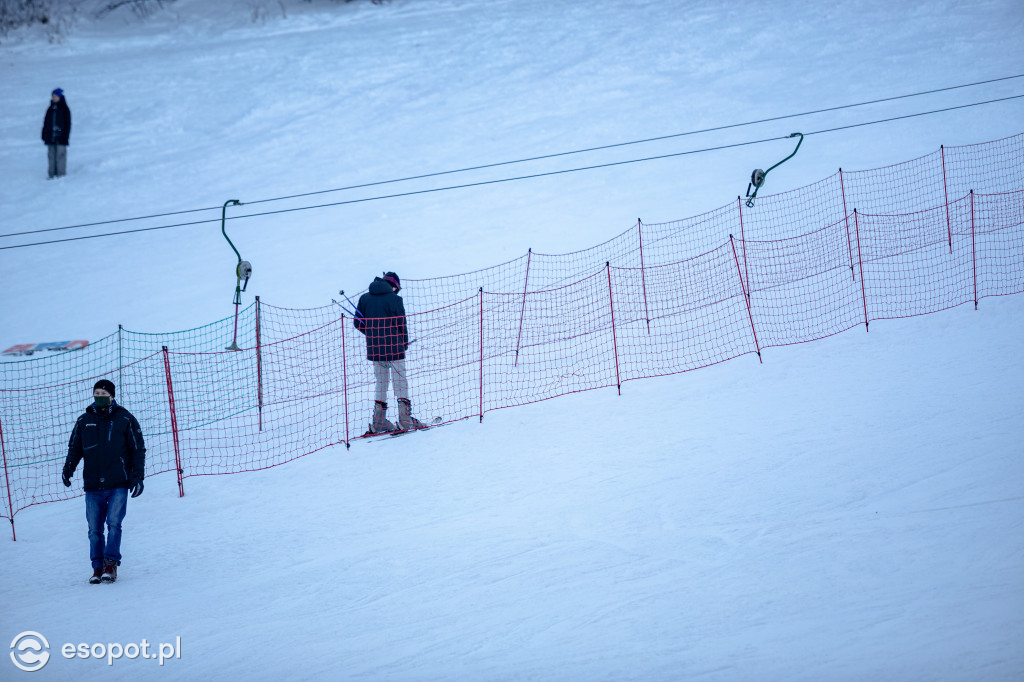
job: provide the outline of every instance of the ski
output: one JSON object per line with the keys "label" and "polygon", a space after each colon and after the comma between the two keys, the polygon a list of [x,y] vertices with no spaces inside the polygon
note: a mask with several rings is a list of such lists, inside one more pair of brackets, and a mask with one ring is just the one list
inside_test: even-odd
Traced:
{"label": "ski", "polygon": [[443,423],[442,417],[437,416],[421,427],[412,429],[401,430],[379,433],[375,433],[367,432],[360,437],[363,439],[378,440],[382,440],[382,437],[392,438],[401,436],[416,432],[424,431],[435,428],[448,425],[454,422]]}
{"label": "ski", "polygon": [[390,437],[396,437],[416,432],[420,432],[441,426],[443,426],[441,417],[435,417],[434,419],[418,428],[394,431],[387,434]]}

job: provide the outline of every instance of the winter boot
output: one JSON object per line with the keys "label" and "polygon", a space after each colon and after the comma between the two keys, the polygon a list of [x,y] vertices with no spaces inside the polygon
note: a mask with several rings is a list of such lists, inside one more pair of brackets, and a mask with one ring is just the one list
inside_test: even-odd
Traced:
{"label": "winter boot", "polygon": [[424,424],[411,415],[411,401],[408,399],[398,399],[399,407],[399,430],[405,431],[406,430],[423,428]]}
{"label": "winter boot", "polygon": [[117,562],[109,559],[105,559],[101,577],[100,578],[101,582],[115,582],[117,578]]}
{"label": "winter boot", "polygon": [[386,418],[387,402],[375,401],[373,417],[368,433],[371,434],[378,434],[392,432],[396,431],[396,427]]}
{"label": "winter boot", "polygon": [[90,584],[98,584],[101,582],[101,578],[103,571],[103,567],[93,568],[92,576],[88,579]]}

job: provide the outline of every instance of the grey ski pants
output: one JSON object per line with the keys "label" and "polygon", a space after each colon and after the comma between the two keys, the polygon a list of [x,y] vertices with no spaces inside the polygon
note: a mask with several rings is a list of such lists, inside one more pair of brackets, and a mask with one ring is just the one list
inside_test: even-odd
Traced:
{"label": "grey ski pants", "polygon": [[387,402],[387,394],[389,379],[393,385],[396,400],[408,400],[408,383],[406,377],[406,369],[405,360],[398,360],[394,361],[373,361],[373,367],[375,382],[375,401]]}

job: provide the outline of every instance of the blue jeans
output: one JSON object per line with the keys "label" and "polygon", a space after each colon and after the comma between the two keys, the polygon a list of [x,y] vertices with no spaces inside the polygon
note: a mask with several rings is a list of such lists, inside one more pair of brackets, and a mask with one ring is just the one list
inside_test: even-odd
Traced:
{"label": "blue jeans", "polygon": [[[106,558],[120,564],[121,523],[126,513],[128,489],[124,488],[113,489],[86,493],[86,512],[89,529],[90,553],[93,569],[102,567]],[[108,533],[105,541],[103,527],[106,523]]]}
{"label": "blue jeans", "polygon": [[66,173],[67,145],[47,145],[49,166],[48,173],[49,178],[64,176]]}

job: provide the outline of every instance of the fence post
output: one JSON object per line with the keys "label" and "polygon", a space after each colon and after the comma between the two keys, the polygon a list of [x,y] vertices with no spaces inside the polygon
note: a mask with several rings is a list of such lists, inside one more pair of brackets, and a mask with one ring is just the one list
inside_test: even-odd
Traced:
{"label": "fence post", "polygon": [[642,284],[645,308],[645,315],[648,334],[650,334],[650,319],[646,289],[642,234],[642,222],[638,217],[638,233],[640,252],[640,257]]}
{"label": "fence post", "polygon": [[864,309],[866,332],[869,331],[869,323],[866,302],[866,291],[863,266],[861,244],[859,233],[859,219],[856,207],[854,210],[856,236],[858,244],[858,260],[861,274],[862,294],[862,298]]}
{"label": "fence post", "polygon": [[7,491],[10,519],[12,530],[12,540],[16,542],[16,535],[14,523],[14,512],[8,473],[8,467],[6,457],[6,453],[2,427],[2,420],[0,420],[0,453],[2,453],[4,470],[5,483]]}
{"label": "fence post", "polygon": [[262,381],[261,333],[261,319],[260,296],[255,296],[256,308],[256,356],[257,364],[258,396],[259,430],[262,431],[262,414],[263,404]]}
{"label": "fence post", "polygon": [[843,204],[844,219],[848,238],[848,245],[850,260],[850,268],[853,281],[856,281],[856,277],[852,257],[852,245],[849,230],[849,226],[847,206],[845,196],[845,190],[842,170],[840,167],[839,172]]}
{"label": "fence post", "polygon": [[532,247],[528,249],[528,258],[526,272],[526,277],[524,285],[524,290],[519,329],[517,338],[516,355],[514,362],[514,367],[517,366],[520,347],[521,336],[525,312],[526,296],[527,298],[530,265],[532,258]]}
{"label": "fence post", "polygon": [[759,362],[763,364],[763,359],[760,352],[759,342],[756,335],[756,330],[752,318],[751,304],[749,299],[749,295],[745,288],[736,250],[732,233],[730,236],[730,243],[734,256],[734,260],[737,266],[738,275],[741,285],[741,292],[743,293],[744,301],[748,310],[748,315],[755,343],[755,347],[759,358]]}
{"label": "fence post", "polygon": [[621,393],[621,385],[619,363],[617,353],[617,341],[615,324],[613,296],[610,275],[610,261],[606,261],[606,270],[608,282],[609,300],[611,315],[611,323],[613,338],[613,350],[615,359],[616,377],[616,384],[619,396]]}
{"label": "fence post", "polygon": [[173,443],[175,455],[175,461],[179,491],[179,497],[184,497],[183,484],[183,469],[181,463],[179,438],[172,382],[168,350],[167,346],[163,346],[162,349],[164,362],[168,396]]}
{"label": "fence post", "polygon": [[342,312],[341,319],[342,340],[341,349],[343,360],[343,389],[344,401],[345,423],[345,440],[346,450],[350,449],[349,420],[349,413],[347,387],[347,357],[345,337],[346,317]]}
{"label": "fence post", "polygon": [[123,325],[119,323],[118,334],[118,353],[119,357],[118,366],[118,382],[117,386],[122,388],[122,399],[125,394],[123,383],[122,371],[124,366],[123,357],[123,340],[122,342]]}
{"label": "fence post", "polygon": [[[737,199],[737,203],[739,210],[741,233],[741,240],[743,243],[744,265],[744,271],[746,275],[744,290],[745,298],[750,299],[749,282],[749,270],[747,266],[747,262],[744,229],[742,211],[742,204],[741,199],[738,195]],[[745,279],[741,273],[741,280]],[[730,235],[730,239],[732,239],[732,235]]]}
{"label": "fence post", "polygon": [[946,175],[946,169],[944,157],[944,145],[940,145],[940,150],[942,162],[943,179],[944,189],[945,205],[947,221],[948,240],[949,240],[950,253],[952,253],[951,226],[949,213],[948,190]]}
{"label": "fence post", "polygon": [[972,262],[974,286],[974,295],[975,311],[978,307],[977,272],[976,261],[975,222],[974,197],[973,189],[970,189],[970,196],[971,222],[972,244]]}
{"label": "fence post", "polygon": [[483,295],[483,287],[479,287],[479,311],[480,333],[479,358],[479,420],[482,424],[483,414],[483,387],[484,365],[484,349],[483,345],[484,335]]}

